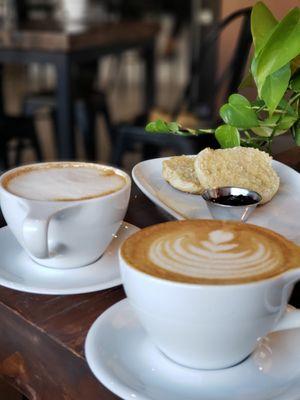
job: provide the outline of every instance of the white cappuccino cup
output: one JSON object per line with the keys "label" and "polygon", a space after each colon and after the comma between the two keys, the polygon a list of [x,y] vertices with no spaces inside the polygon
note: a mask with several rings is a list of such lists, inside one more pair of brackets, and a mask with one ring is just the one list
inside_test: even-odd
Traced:
{"label": "white cappuccino cup", "polygon": [[271,231],[252,225],[235,222],[211,220],[194,220],[170,222],[149,227],[133,235],[123,243],[120,253],[120,263],[122,280],[129,302],[154,345],[170,359],[181,365],[198,369],[220,369],[230,367],[239,363],[252,353],[259,339],[271,332],[300,327],[300,310],[287,311],[287,303],[295,282],[300,279],[300,247]]}
{"label": "white cappuccino cup", "polygon": [[131,181],[129,176],[121,170],[97,164],[77,162],[55,162],[35,164],[16,168],[7,172],[0,177],[0,192],[1,210],[10,229],[29,256],[37,263],[48,267],[61,269],[82,267],[94,262],[104,253],[120,226],[127,210],[130,194]]}

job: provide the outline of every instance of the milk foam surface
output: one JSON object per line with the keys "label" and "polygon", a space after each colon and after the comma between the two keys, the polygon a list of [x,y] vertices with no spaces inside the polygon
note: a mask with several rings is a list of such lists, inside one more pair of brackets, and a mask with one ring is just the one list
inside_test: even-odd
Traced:
{"label": "milk foam surface", "polygon": [[147,228],[139,232],[127,240],[122,248],[122,255],[127,262],[135,268],[147,273],[158,277],[176,281],[195,283],[234,283],[254,281],[274,276],[292,267],[300,266],[300,250],[296,251],[297,255],[293,254],[293,245],[289,241],[273,232],[257,226],[235,222],[211,220],[196,220],[194,221],[179,221],[162,224]]}
{"label": "milk foam surface", "polygon": [[14,194],[28,199],[49,201],[70,200],[77,200],[91,198],[105,195],[116,191],[122,188],[126,183],[125,178],[119,175],[109,168],[101,167],[92,167],[80,165],[76,166],[55,166],[40,168],[25,169],[15,176],[8,180],[7,186],[7,190]]}
{"label": "milk foam surface", "polygon": [[154,241],[154,242],[149,248],[149,259],[156,265],[162,268],[176,273],[198,278],[232,278],[249,277],[258,273],[271,271],[277,268],[280,262],[266,245],[260,242],[256,239],[252,239],[252,247],[246,250],[240,248],[235,234],[229,231],[216,230],[209,233],[207,240],[197,240],[194,234],[188,233],[183,233],[177,236],[173,235],[167,235]]}

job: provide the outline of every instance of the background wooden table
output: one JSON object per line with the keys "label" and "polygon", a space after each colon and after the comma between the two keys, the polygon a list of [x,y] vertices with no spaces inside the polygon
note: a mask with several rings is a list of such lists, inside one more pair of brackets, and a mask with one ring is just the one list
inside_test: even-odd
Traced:
{"label": "background wooden table", "polygon": [[[84,343],[86,335],[91,325],[97,317],[113,304],[125,297],[123,289],[119,287],[89,294],[65,296],[52,296],[29,294],[0,287],[0,374],[10,383],[27,396],[31,400],[108,400],[117,398],[95,379],[88,367],[84,355]],[[138,189],[134,188],[126,220],[140,227],[144,227],[156,223],[166,221],[169,217],[157,209]],[[300,170],[300,149],[298,148],[281,154],[275,158]],[[295,288],[291,303],[300,307],[300,299],[299,288]]]}
{"label": "background wooden table", "polygon": [[[145,110],[150,110],[154,103],[154,74],[154,51],[155,39],[160,27],[157,23],[140,21],[141,22],[91,23],[83,24],[79,30],[75,32],[68,31],[61,25],[54,21],[48,23],[32,22],[22,25],[18,29],[6,30],[0,30],[0,64],[11,63],[23,64],[30,63],[47,63],[55,65],[57,76],[57,119],[58,141],[58,158],[67,160],[75,158],[75,141],[73,117],[73,103],[74,81],[72,70],[72,65],[95,62],[104,55],[121,53],[129,49],[140,49],[144,62],[145,77],[144,82],[144,102]],[[0,96],[0,115],[4,108],[3,96]],[[2,74],[0,68],[0,91],[2,91]]]}

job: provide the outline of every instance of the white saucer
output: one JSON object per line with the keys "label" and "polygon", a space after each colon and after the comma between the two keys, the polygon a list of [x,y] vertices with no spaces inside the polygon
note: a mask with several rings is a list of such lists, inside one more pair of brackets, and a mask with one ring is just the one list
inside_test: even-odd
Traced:
{"label": "white saucer", "polygon": [[11,232],[8,227],[0,228],[0,285],[13,289],[31,293],[61,295],[66,294],[76,294],[92,292],[117,286],[121,284],[118,259],[118,251],[121,244],[126,238],[138,230],[136,226],[123,222],[121,227],[102,257],[93,264],[81,268],[60,270],[44,267],[37,264],[25,253]]}
{"label": "white saucer", "polygon": [[[273,161],[272,164],[280,179],[280,186],[278,192],[270,202],[264,205],[257,207],[253,213],[249,218],[248,222],[254,224],[262,226],[278,232],[287,238],[299,244],[300,244],[300,209],[299,205],[300,191],[300,174],[291,168],[277,161]],[[185,193],[175,189],[164,180],[162,176],[162,162],[168,158],[158,158],[141,162],[134,167],[132,171],[132,175],[136,184],[149,199],[159,206],[176,219],[212,219],[205,202],[201,196]]]}
{"label": "white saucer", "polygon": [[300,329],[274,333],[260,341],[256,350],[247,360],[234,367],[216,371],[204,371],[186,368],[174,363],[165,357],[149,340],[126,299],[114,305],[99,317],[92,326],[87,336],[85,347],[86,359],[94,375],[110,390],[125,400],[255,400],[300,400]]}

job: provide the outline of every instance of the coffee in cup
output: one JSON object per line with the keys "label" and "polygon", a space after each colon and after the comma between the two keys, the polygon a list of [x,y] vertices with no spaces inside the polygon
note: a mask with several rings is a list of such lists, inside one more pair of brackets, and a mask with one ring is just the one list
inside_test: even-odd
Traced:
{"label": "coffee in cup", "polygon": [[120,226],[126,213],[130,194],[130,177],[119,169],[97,164],[80,162],[55,162],[37,164],[16,168],[1,176],[0,187],[1,209],[8,225],[25,251],[38,263],[52,268],[73,268],[83,266],[94,262],[102,255]]}
{"label": "coffee in cup", "polygon": [[295,281],[300,279],[300,247],[289,241],[280,235],[264,228],[239,222],[212,220],[191,220],[170,222],[145,228],[127,239],[122,246],[120,254],[122,278],[126,293],[141,322],[155,345],[167,356],[178,363],[192,368],[215,369],[228,367],[239,363],[254,350],[257,339],[272,331],[300,326],[300,312],[296,310],[285,314],[288,299]]}
{"label": "coffee in cup", "polygon": [[8,174],[3,181],[4,188],[13,194],[20,197],[33,200],[48,201],[79,201],[104,196],[115,192],[123,188],[126,184],[126,178],[115,170],[111,168],[95,164],[85,163],[73,163],[59,163],[39,164],[22,168]]}
{"label": "coffee in cup", "polygon": [[128,239],[122,250],[122,255],[126,262],[141,271],[156,277],[178,282],[202,284],[225,284],[244,283],[266,279],[286,271],[295,261],[290,252],[290,244],[282,236],[254,225],[247,225],[246,230],[242,224],[218,221],[203,220],[201,221],[182,221],[157,225],[148,228]]}

